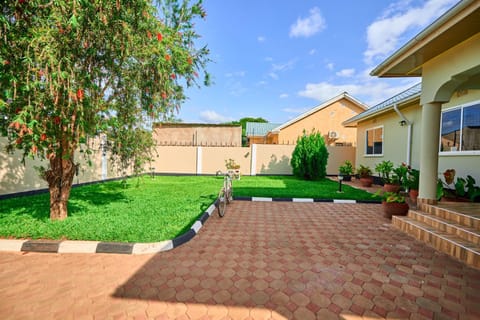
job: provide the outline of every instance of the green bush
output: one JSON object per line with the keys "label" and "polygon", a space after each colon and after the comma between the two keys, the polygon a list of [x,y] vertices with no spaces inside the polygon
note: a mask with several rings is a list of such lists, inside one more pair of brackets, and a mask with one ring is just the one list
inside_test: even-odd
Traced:
{"label": "green bush", "polygon": [[295,176],[302,179],[309,180],[319,180],[325,178],[326,174],[326,168],[329,154],[326,147],[324,139],[319,132],[313,132],[308,135],[304,132],[303,136],[298,138],[297,143],[292,155],[291,164]]}

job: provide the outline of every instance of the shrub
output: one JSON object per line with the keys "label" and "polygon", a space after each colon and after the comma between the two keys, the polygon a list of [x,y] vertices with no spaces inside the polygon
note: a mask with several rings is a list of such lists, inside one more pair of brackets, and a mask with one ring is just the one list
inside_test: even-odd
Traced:
{"label": "shrub", "polygon": [[319,180],[325,178],[326,174],[326,168],[329,154],[326,147],[325,142],[322,136],[319,132],[313,132],[308,135],[304,132],[303,136],[297,139],[297,143],[292,155],[291,164],[295,176],[302,179],[309,180]]}

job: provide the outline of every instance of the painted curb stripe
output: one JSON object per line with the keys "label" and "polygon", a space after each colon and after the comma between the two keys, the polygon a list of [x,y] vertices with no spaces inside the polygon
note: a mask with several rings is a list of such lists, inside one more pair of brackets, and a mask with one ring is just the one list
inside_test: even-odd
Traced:
{"label": "painted curb stripe", "polygon": [[28,241],[24,242],[21,248],[21,251],[44,252],[49,253],[57,253],[59,247],[60,241],[38,240],[30,240],[32,241]]}
{"label": "painted curb stripe", "polygon": [[304,203],[313,203],[314,201],[314,199],[310,198],[293,198],[292,200],[293,202]]}
{"label": "painted curb stripe", "polygon": [[109,242],[108,242],[101,242],[97,244],[96,253],[111,253],[126,254],[130,254],[132,253],[134,244],[132,243]]}
{"label": "painted curb stripe", "polygon": [[95,253],[98,245],[101,242],[97,241],[65,241],[61,242],[58,249],[58,253]]}
{"label": "painted curb stripe", "polygon": [[173,244],[174,249],[175,248],[187,242],[193,238],[196,234],[194,230],[192,229],[191,229],[182,235],[172,240]]}
{"label": "painted curb stripe", "polygon": [[265,202],[272,202],[272,198],[262,197],[252,197],[252,200],[250,201]]}
{"label": "painted curb stripe", "polygon": [[351,200],[339,199],[335,199],[334,198],[333,203],[350,204],[355,204],[356,202],[356,200]]}

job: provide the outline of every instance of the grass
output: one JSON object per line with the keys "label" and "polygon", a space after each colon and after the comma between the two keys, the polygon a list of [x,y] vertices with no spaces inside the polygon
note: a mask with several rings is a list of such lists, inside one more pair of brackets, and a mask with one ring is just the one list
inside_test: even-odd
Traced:
{"label": "grass", "polygon": [[292,176],[244,176],[238,181],[234,181],[234,196],[255,196],[262,197],[285,198],[291,197],[296,198],[336,199],[369,200],[373,200],[372,194],[358,189],[353,188],[347,185],[342,185],[342,189],[343,193],[338,193],[339,186],[338,182],[327,179],[319,181],[308,181],[300,180]]}
{"label": "grass", "polygon": [[[222,184],[223,177],[203,176],[199,177],[185,176],[158,176],[153,179],[144,175],[137,186],[137,179],[129,179],[125,189],[120,180],[73,188],[68,205],[69,217],[63,221],[49,221],[49,194],[41,194],[0,200],[0,237],[9,238],[90,240],[132,242],[155,242],[174,238],[188,230],[197,218],[213,203]],[[299,180],[293,177],[265,176],[250,177],[245,175],[238,181],[234,181],[234,196],[284,197],[371,200],[371,194],[343,185],[344,193],[337,193],[339,183],[328,180],[314,182]]]}

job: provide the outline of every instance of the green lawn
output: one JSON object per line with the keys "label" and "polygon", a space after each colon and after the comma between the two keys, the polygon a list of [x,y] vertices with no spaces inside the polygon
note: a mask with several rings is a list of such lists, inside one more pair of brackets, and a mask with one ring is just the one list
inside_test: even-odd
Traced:
{"label": "green lawn", "polygon": [[[148,176],[144,176],[137,187],[137,179],[129,179],[125,189],[120,181],[116,181],[73,188],[68,206],[69,216],[65,221],[49,221],[49,194],[43,194],[0,200],[0,238],[58,239],[136,242],[154,242],[173,238],[187,231],[197,218],[213,203],[222,184],[223,177],[203,176],[199,177],[185,176],[158,176],[153,179]],[[345,186],[345,193],[337,193],[338,183],[327,180],[316,182],[302,181],[292,177],[243,176],[240,181],[234,181],[234,196],[241,196],[319,198],[326,199],[330,198],[343,199],[371,200],[371,194]]]}

